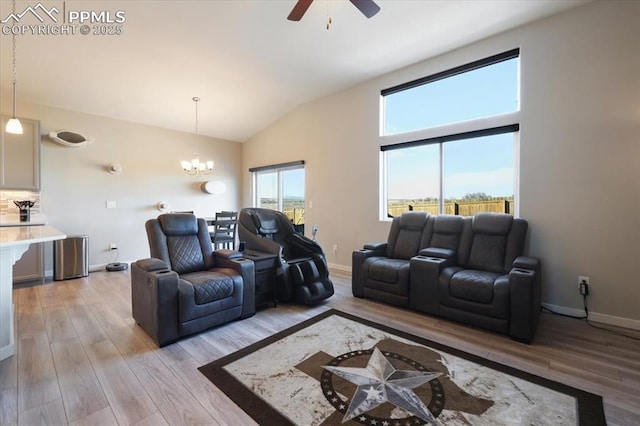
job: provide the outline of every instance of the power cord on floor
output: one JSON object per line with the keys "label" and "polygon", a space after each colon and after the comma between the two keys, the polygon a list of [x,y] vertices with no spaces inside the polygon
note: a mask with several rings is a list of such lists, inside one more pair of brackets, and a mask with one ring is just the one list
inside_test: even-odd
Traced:
{"label": "power cord on floor", "polygon": [[556,315],[570,318],[577,319],[587,319],[587,316],[577,316],[566,314],[560,313],[546,307],[543,307],[542,309]]}
{"label": "power cord on floor", "polygon": [[587,324],[593,328],[594,328],[610,332],[614,334],[634,340],[636,340],[640,341],[640,338],[633,336],[628,335],[624,333],[604,327],[595,325],[590,322],[588,317],[589,313],[588,310],[587,297],[585,294],[583,297],[584,308],[586,317],[585,320]]}
{"label": "power cord on floor", "polygon": [[610,332],[614,334],[634,340],[640,340],[640,338],[623,333],[617,331],[612,329],[592,324],[589,319],[589,315],[587,299],[586,293],[583,297],[583,303],[585,314],[584,316],[577,316],[565,314],[557,312],[543,306],[543,310],[547,311],[553,314],[565,317],[576,319],[585,319],[586,324],[594,328]]}

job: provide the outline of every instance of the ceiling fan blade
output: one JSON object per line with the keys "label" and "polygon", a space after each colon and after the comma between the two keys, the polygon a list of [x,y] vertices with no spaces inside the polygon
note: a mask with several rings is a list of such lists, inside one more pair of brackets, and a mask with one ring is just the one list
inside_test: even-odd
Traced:
{"label": "ceiling fan blade", "polygon": [[300,21],[303,16],[309,7],[313,0],[298,0],[298,1],[287,18],[288,20],[295,21]]}
{"label": "ceiling fan blade", "polygon": [[368,18],[370,18],[377,14],[380,10],[380,7],[372,0],[350,0],[353,5],[357,8]]}

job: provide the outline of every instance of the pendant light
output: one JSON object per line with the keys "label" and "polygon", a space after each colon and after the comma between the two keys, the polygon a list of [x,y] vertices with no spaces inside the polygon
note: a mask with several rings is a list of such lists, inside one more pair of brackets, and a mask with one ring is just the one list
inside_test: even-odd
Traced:
{"label": "pendant light", "polygon": [[[198,146],[196,141],[196,153],[194,158],[190,161],[185,160],[181,161],[181,165],[185,173],[190,175],[203,174],[210,174],[212,171],[214,166],[214,162],[210,160],[204,162],[200,162],[199,157],[197,150]],[[201,99],[198,97],[193,97],[192,99],[195,104],[195,125],[196,137],[198,134],[198,103]]]}
{"label": "pendant light", "polygon": [[[16,37],[14,32],[12,30],[12,66],[13,76],[12,80],[13,90],[13,114],[11,119],[7,122],[5,130],[7,133],[16,134],[23,134],[23,128],[21,123],[16,116]],[[12,13],[15,18],[15,0],[12,0]]]}

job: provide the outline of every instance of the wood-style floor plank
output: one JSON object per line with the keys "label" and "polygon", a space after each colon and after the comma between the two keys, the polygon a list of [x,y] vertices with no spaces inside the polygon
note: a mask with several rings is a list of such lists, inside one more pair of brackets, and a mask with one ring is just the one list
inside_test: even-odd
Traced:
{"label": "wood-style floor plank", "polygon": [[142,353],[132,354],[126,358],[127,363],[135,375],[160,411],[167,422],[173,425],[212,424],[217,424],[213,417],[211,417],[198,401],[194,399],[188,390],[189,384],[185,385],[181,382],[176,374],[165,366],[153,351]]}
{"label": "wood-style floor plank", "polygon": [[110,340],[99,342],[84,347],[98,378],[99,382],[119,424],[130,424],[140,420],[155,412],[157,408],[147,393],[144,387],[137,379],[115,346]]}
{"label": "wood-style floor plank", "polygon": [[67,424],[62,401],[60,398],[36,406],[20,413],[18,417],[18,426],[32,426],[36,425],[49,426],[56,426],[64,424]]}
{"label": "wood-style floor plank", "polygon": [[[536,338],[531,345],[515,342],[504,336],[443,319],[352,296],[349,275],[335,270],[332,274],[336,292],[327,302],[315,307],[281,304],[277,308],[263,307],[253,317],[219,326],[162,348],[157,348],[150,338],[136,325],[131,315],[129,272],[95,272],[84,278],[15,289],[17,348],[16,356],[0,362],[0,425],[22,424],[125,425],[149,426],[194,423],[214,425],[249,425],[255,423],[196,369],[201,366],[329,309],[334,308],[446,345],[603,396],[608,424],[615,426],[640,425],[640,342],[590,327],[583,321],[542,313]],[[624,330],[630,335],[640,336],[640,332]]]}
{"label": "wood-style floor plank", "polygon": [[236,405],[222,392],[221,392],[204,376],[196,369],[201,365],[194,358],[190,358],[178,363],[172,364],[170,368],[188,388],[191,394],[208,412],[216,421],[220,425],[255,425],[256,423],[245,413],[241,410],[232,408]]}
{"label": "wood-style floor plank", "polygon": [[61,397],[59,386],[49,343],[46,333],[42,333],[37,335],[29,336],[23,338],[19,336],[17,344],[18,378],[18,404],[19,414],[25,411]]}
{"label": "wood-style floor plank", "polygon": [[94,316],[90,308],[90,304],[86,305],[79,305],[67,307],[66,311],[69,316],[76,331],[83,345],[87,346],[109,340],[108,336]]}
{"label": "wood-style floor plank", "polygon": [[94,412],[86,416],[69,423],[70,426],[118,426],[118,423],[110,407],[108,406],[100,410]]}
{"label": "wood-style floor plank", "polygon": [[53,343],[51,347],[67,418],[71,422],[101,410],[109,405],[89,360],[78,337],[60,342]]}
{"label": "wood-style floor plank", "polygon": [[42,307],[42,311],[46,330],[50,344],[62,342],[71,339],[79,338],[65,307],[55,305],[53,306]]}

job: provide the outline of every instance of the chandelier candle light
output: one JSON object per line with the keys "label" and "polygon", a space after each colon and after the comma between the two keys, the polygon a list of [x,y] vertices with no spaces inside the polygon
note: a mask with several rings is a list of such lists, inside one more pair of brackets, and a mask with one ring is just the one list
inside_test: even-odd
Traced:
{"label": "chandelier candle light", "polygon": [[[211,159],[205,162],[200,162],[199,155],[197,151],[198,146],[196,141],[196,151],[195,158],[190,161],[185,160],[181,161],[181,165],[185,173],[190,175],[203,174],[209,174],[213,171],[214,163]],[[196,108],[196,118],[195,122],[196,126],[196,135],[198,135],[198,103],[201,99],[198,97],[193,97],[192,100],[194,101]]]}
{"label": "chandelier candle light", "polygon": [[[16,35],[12,31],[12,66],[13,104],[13,114],[11,119],[7,123],[5,129],[6,133],[17,134],[23,134],[23,128],[21,123],[16,116]],[[12,15],[15,20],[15,0],[12,0]]]}

